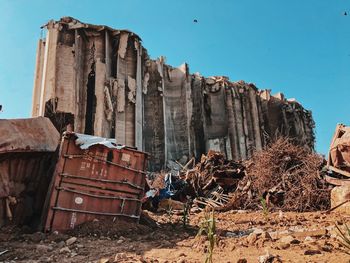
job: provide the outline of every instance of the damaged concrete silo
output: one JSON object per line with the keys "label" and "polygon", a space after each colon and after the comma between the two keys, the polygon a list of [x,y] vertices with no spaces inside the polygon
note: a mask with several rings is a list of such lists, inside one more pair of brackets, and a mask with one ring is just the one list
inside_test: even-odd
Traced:
{"label": "damaged concrete silo", "polygon": [[314,123],[310,111],[305,110],[298,102],[286,100],[282,94],[273,97],[268,90],[259,91],[253,84],[242,82],[231,82],[225,77],[204,77],[197,74],[190,74],[188,65],[184,64],[177,68],[166,65],[163,57],[155,60],[150,59],[138,36],[130,31],[113,29],[109,27],[87,24],[66,16],[58,21],[51,21],[45,26],[47,30],[46,39],[39,39],[34,87],[32,116],[45,116],[51,119],[57,129],[61,132],[69,125],[77,132],[106,137],[116,138],[119,143],[136,147],[151,154],[149,166],[150,170],[161,170],[170,160],[184,162],[193,157],[198,158],[210,149],[219,150],[225,153],[227,157],[238,160],[250,157],[253,151],[262,149],[270,139],[278,135],[290,136],[299,143],[312,149],[314,145]]}

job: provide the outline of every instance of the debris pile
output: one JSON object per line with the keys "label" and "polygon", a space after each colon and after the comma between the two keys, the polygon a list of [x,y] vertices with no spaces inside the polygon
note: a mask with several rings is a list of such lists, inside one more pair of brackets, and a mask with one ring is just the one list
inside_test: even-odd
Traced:
{"label": "debris pile", "polygon": [[322,171],[324,164],[324,159],[319,155],[309,151],[303,147],[294,145],[288,138],[280,138],[263,151],[258,152],[248,161],[246,161],[246,167],[247,175],[240,183],[235,196],[235,204],[245,208],[256,209],[262,206],[262,202],[266,202],[267,206],[280,209],[299,212],[322,210],[330,208],[330,188],[324,178]]}
{"label": "debris pile", "polygon": [[[200,162],[191,169],[186,165],[176,176],[172,175],[172,184],[177,191],[181,188],[182,197],[188,196],[199,209],[210,207],[222,212],[233,209],[248,209],[259,210],[265,206],[269,210],[280,209],[287,211],[295,211],[299,212],[323,210],[330,208],[330,198],[331,186],[326,180],[326,174],[323,169],[325,162],[322,156],[310,151],[306,148],[296,145],[288,138],[281,137],[269,145],[265,150],[255,153],[251,159],[243,162],[237,162],[226,159],[221,152],[209,151],[207,155],[202,157]],[[165,176],[165,188],[169,190],[168,176]],[[168,198],[183,201],[175,195],[168,195]],[[164,195],[159,194],[162,199]],[[160,193],[165,189],[161,188]]]}
{"label": "debris pile", "polygon": [[210,191],[220,186],[222,188],[227,192],[231,191],[235,189],[239,181],[243,178],[245,174],[245,170],[244,166],[240,163],[225,159],[224,155],[222,153],[213,151],[209,151],[207,155],[202,155],[201,160],[193,169],[186,171],[185,179],[188,184],[197,197],[206,195]]}

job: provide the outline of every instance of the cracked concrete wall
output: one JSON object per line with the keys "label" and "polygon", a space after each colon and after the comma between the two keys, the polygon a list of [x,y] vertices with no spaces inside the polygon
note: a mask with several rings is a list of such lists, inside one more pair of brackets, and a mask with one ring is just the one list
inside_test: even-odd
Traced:
{"label": "cracked concrete wall", "polygon": [[200,159],[201,155],[211,149],[223,152],[227,158],[238,160],[249,158],[255,150],[260,150],[277,135],[289,136],[302,145],[314,149],[314,124],[311,113],[294,100],[286,100],[282,94],[271,95],[270,90],[258,90],[253,84],[242,81],[232,82],[226,77],[204,77],[198,74],[190,74],[187,63],[175,68],[166,64],[164,56],[154,60],[150,59],[138,36],[128,30],[118,30],[103,26],[87,24],[70,17],[65,17],[58,21],[50,21],[46,26],[46,38],[39,40],[37,54],[33,93],[33,101],[32,116],[48,116],[59,131],[63,131],[69,126],[76,132],[116,138],[118,143],[136,147],[151,154],[149,161],[149,169],[155,171],[164,169],[170,161],[178,161],[184,163],[192,157]]}

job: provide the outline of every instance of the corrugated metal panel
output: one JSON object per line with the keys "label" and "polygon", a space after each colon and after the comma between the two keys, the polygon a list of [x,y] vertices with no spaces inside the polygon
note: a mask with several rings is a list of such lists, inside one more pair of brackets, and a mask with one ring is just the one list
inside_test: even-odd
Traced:
{"label": "corrugated metal panel", "polygon": [[54,161],[55,152],[59,144],[60,135],[51,123],[49,119],[42,117],[37,118],[23,119],[4,119],[0,120],[0,226],[5,224],[28,225],[34,228],[38,226],[49,183],[53,172],[54,165]]}
{"label": "corrugated metal panel", "polygon": [[141,210],[141,199],[143,195],[145,184],[145,167],[147,154],[125,147],[121,149],[111,148],[98,144],[91,146],[86,150],[82,150],[75,143],[76,137],[73,132],[64,136],[61,144],[59,160],[56,166],[50,197],[50,203],[45,228],[47,230],[65,230],[73,228],[77,225],[92,220],[96,218],[101,219],[111,217],[120,217],[130,219],[138,223]]}

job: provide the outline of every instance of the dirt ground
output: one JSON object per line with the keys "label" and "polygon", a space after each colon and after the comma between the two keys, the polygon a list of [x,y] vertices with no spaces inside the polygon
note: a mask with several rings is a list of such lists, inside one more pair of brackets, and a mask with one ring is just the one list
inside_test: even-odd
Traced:
{"label": "dirt ground", "polygon": [[[166,213],[157,214],[145,212],[153,220],[142,220],[143,224],[138,225],[119,222],[92,222],[69,233],[56,233],[46,234],[38,232],[26,234],[27,229],[5,228],[1,229],[0,236],[0,262],[155,262],[204,262],[207,249],[207,241],[205,236],[196,236],[198,232],[198,227],[203,218],[203,213],[191,213],[189,226],[184,229],[181,215],[170,215]],[[334,225],[349,221],[349,217],[335,213],[316,212],[308,213],[280,212],[264,214],[260,211],[256,212],[240,211],[231,211],[215,214],[217,229],[217,240],[213,256],[213,262],[259,262],[259,256],[269,255],[274,257],[270,262],[349,262],[350,256],[343,252],[343,248],[339,243]]]}

